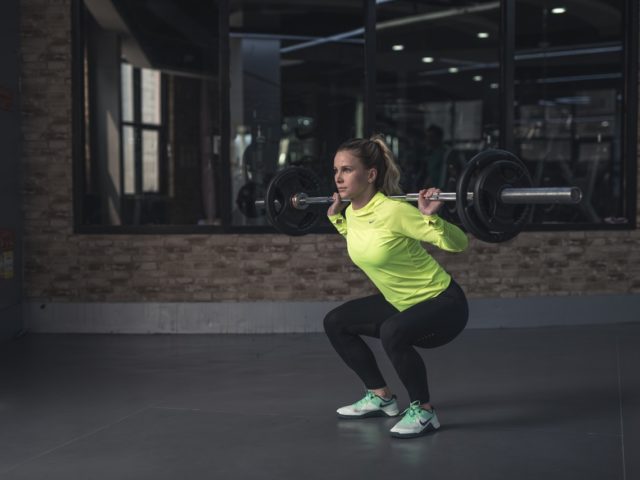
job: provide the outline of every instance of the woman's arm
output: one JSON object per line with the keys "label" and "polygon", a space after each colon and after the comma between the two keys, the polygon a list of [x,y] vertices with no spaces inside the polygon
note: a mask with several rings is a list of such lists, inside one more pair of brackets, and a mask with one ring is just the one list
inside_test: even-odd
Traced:
{"label": "woman's arm", "polygon": [[468,245],[468,237],[461,229],[454,225],[445,221],[435,213],[428,214],[426,215],[408,203],[402,202],[398,202],[395,214],[391,215],[389,219],[390,229],[396,233],[424,242],[432,244],[446,251],[455,252],[460,252],[465,250]]}

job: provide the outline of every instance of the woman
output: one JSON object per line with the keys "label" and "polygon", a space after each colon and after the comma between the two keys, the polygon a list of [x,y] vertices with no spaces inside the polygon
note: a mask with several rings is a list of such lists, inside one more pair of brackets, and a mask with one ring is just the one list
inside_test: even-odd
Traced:
{"label": "woman", "polygon": [[[340,418],[361,418],[375,416],[396,416],[399,412],[397,401],[382,376],[371,350],[363,340],[362,335],[380,338],[384,348],[409,395],[411,402],[403,417],[390,431],[393,437],[417,437],[440,427],[430,399],[424,362],[414,347],[433,348],[450,342],[465,328],[468,317],[468,308],[464,293],[454,280],[422,247],[420,242],[428,242],[446,251],[459,252],[466,249],[468,242],[466,235],[457,227],[446,222],[436,215],[444,202],[427,200],[439,189],[424,189],[419,192],[418,209],[404,201],[389,199],[388,195],[399,193],[400,173],[392,153],[380,135],[367,139],[351,139],[339,147],[334,159],[334,179],[338,190],[327,213],[331,222],[346,239],[349,257],[370,279],[381,293],[350,301],[329,312],[324,321],[324,327],[332,345],[345,362],[362,380],[367,390],[365,397],[351,405],[337,409]],[[341,198],[348,198],[351,202],[342,216]]]}

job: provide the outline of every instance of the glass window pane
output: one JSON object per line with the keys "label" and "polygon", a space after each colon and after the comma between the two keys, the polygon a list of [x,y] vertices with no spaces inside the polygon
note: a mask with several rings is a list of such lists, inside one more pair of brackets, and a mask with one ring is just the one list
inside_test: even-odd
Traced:
{"label": "glass window pane", "polygon": [[149,130],[143,130],[142,135],[142,167],[143,189],[144,192],[159,192],[159,166],[158,133],[157,131]]}
{"label": "glass window pane", "polygon": [[218,202],[222,173],[219,145],[220,134],[218,0],[205,0],[196,2],[131,0],[120,2],[101,2],[82,0],[84,44],[86,55],[86,100],[84,104],[86,151],[86,183],[91,182],[92,189],[86,188],[83,203],[83,224],[114,225],[215,225],[220,223],[221,207]]}
{"label": "glass window pane", "polygon": [[132,122],[134,119],[134,109],[133,78],[133,69],[131,65],[126,63],[121,63],[121,85],[122,107],[122,120],[126,122]]}
{"label": "glass window pane", "polygon": [[124,126],[122,130],[123,134],[122,146],[123,152],[123,166],[124,194],[134,194],[135,192],[136,179],[135,164],[135,129],[132,127]]}
{"label": "glass window pane", "polygon": [[149,124],[159,125],[161,122],[161,76],[159,71],[143,68],[141,71],[142,108],[142,123]]}
{"label": "glass window pane", "polygon": [[535,207],[534,223],[579,223],[596,224],[625,222],[626,212],[623,175],[622,140],[623,73],[623,0],[595,0],[591,2],[566,1],[561,8],[544,0],[516,1],[515,135],[517,152],[526,163],[537,186],[578,185],[583,189],[583,201],[579,207],[558,205]]}
{"label": "glass window pane", "polygon": [[499,23],[500,13],[499,2],[491,1],[475,2],[473,7],[465,6],[460,7],[429,2],[394,1],[377,5],[377,56],[376,129],[386,136],[397,156],[403,172],[403,189],[410,193],[428,186],[434,186],[454,192],[456,180],[467,160],[484,148],[497,145],[499,138]]}
{"label": "glass window pane", "polygon": [[332,159],[338,145],[351,136],[362,135],[364,58],[363,3],[359,0],[348,0],[328,3],[320,0],[301,3],[294,0],[266,4],[257,0],[243,0],[231,3],[230,22],[231,131],[232,219],[233,225],[268,225],[268,221],[250,206],[253,199],[262,197],[268,181],[280,169],[295,165],[314,170],[325,181],[324,190],[331,188]]}

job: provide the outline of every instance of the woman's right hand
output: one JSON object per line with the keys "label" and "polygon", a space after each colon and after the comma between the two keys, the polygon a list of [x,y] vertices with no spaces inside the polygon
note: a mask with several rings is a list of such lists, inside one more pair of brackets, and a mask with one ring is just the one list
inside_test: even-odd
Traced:
{"label": "woman's right hand", "polygon": [[344,206],[341,200],[341,198],[338,192],[333,193],[333,202],[329,208],[327,214],[329,216],[336,215],[340,213],[344,208],[346,204]]}

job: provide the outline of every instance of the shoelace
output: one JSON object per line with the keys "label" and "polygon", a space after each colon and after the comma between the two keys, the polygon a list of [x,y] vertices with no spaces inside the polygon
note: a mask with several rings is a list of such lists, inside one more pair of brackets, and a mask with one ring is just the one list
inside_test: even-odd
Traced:
{"label": "shoelace", "polygon": [[355,403],[355,408],[359,408],[363,406],[367,403],[372,401],[374,399],[375,395],[371,391],[367,391],[366,396],[361,399]]}
{"label": "shoelace", "polygon": [[410,404],[408,408],[404,410],[401,414],[403,417],[402,422],[411,422],[415,421],[416,417],[420,416],[422,410],[423,410],[419,401],[415,401]]}

